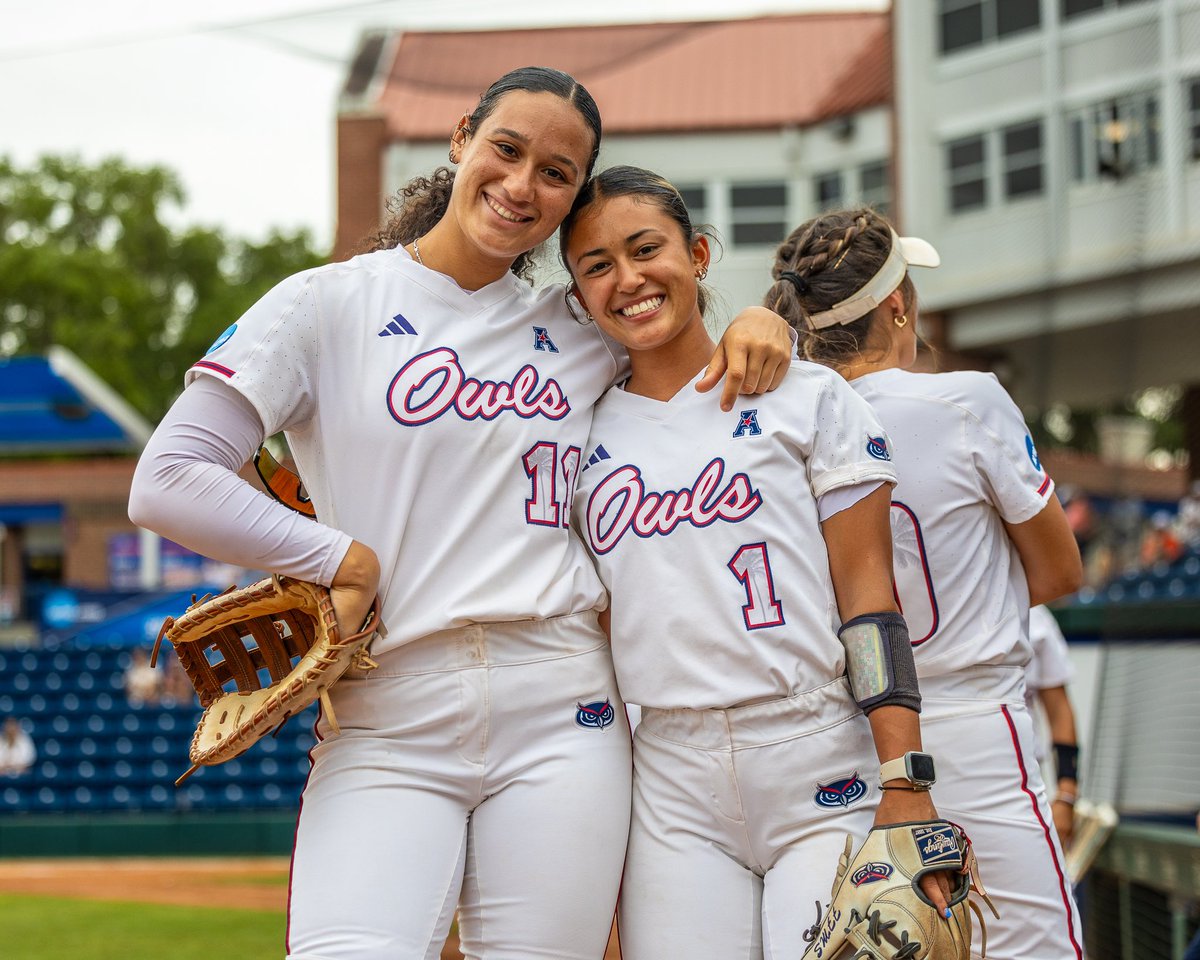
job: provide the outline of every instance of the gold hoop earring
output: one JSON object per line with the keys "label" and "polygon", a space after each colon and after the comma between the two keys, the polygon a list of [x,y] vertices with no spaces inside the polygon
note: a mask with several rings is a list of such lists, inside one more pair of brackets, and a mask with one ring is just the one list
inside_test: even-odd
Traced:
{"label": "gold hoop earring", "polygon": [[706,279],[707,273],[707,266],[699,270],[696,275],[697,280],[702,282]]}
{"label": "gold hoop earring", "polygon": [[564,289],[564,300],[568,310],[577,320],[577,316],[572,300],[584,309],[586,321],[594,322],[594,318],[586,307],[577,296],[572,293],[573,287],[569,286]]}
{"label": "gold hoop earring", "polygon": [[908,319],[906,314],[897,317],[893,316],[893,321],[898,328],[903,328],[907,325]]}

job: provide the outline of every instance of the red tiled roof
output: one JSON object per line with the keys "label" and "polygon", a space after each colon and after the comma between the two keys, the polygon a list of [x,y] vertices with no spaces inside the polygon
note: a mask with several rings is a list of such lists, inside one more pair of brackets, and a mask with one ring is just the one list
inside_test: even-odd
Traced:
{"label": "red tiled roof", "polygon": [[497,31],[408,33],[401,35],[388,80],[375,105],[386,118],[390,137],[406,141],[447,138],[457,117],[471,109],[488,84],[512,68],[532,64],[556,67],[573,75],[589,89],[600,107],[606,133],[682,132],[806,126],[891,100],[890,27],[888,13],[809,14],[707,22],[633,24]]}

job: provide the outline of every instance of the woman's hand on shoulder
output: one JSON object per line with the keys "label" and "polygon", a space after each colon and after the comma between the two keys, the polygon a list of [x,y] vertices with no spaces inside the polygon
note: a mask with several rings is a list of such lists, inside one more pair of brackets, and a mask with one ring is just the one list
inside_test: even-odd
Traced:
{"label": "woman's hand on shoulder", "polygon": [[380,573],[380,565],[376,554],[371,548],[358,541],[353,541],[338,568],[330,587],[330,593],[340,632],[345,637],[359,632],[378,592]]}
{"label": "woman's hand on shoulder", "polygon": [[697,389],[703,392],[710,390],[725,376],[720,405],[725,412],[731,410],[738,394],[759,394],[776,389],[782,382],[795,353],[795,342],[791,329],[781,316],[764,307],[748,307],[737,315],[726,330],[703,377],[697,384]]}

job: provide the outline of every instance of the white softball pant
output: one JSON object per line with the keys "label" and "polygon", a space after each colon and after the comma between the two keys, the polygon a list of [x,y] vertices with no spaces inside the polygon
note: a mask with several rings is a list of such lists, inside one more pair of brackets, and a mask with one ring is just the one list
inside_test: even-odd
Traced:
{"label": "white softball pant", "polygon": [[629,730],[615,684],[607,642],[592,613],[555,620],[474,625],[431,635],[380,656],[377,670],[345,676],[331,691],[340,736],[321,718],[310,776],[302,796],[292,868],[288,918],[289,960],[430,960],[439,956],[457,903],[464,955],[489,960],[601,960],[610,931],[625,849],[630,805],[631,755]]}
{"label": "white softball pant", "polygon": [[[1082,927],[1036,757],[1034,725],[1023,698],[1023,676],[1020,668],[980,667],[952,678],[922,679],[922,737],[924,749],[935,757],[938,780],[932,795],[940,815],[961,825],[975,845],[981,880],[1001,915],[998,921],[985,909],[988,960],[1083,960]],[[975,935],[972,956],[979,957],[980,937]]]}
{"label": "white softball pant", "polygon": [[816,901],[826,905],[847,832],[860,841],[871,827],[878,799],[876,756],[868,723],[852,699],[846,681],[840,680],[787,699],[722,710],[644,710],[635,734],[633,819],[618,914],[623,960],[660,960],[683,957],[693,960],[796,960],[804,951],[803,931],[816,921]]}

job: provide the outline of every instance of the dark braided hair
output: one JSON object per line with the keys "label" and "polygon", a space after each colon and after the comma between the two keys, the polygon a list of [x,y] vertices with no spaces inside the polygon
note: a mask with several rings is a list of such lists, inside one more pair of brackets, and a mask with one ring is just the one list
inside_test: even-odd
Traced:
{"label": "dark braided hair", "polygon": [[[412,242],[428,233],[448,210],[455,175],[453,169],[440,165],[431,175],[415,177],[387,201],[388,219],[379,231],[367,237],[362,246],[363,252],[395,248]],[[552,68],[531,66],[513,70],[495,81],[484,93],[468,119],[466,135],[471,136],[496,108],[502,97],[511,92],[551,93],[574,105],[594,135],[593,147],[583,177],[589,177],[599,153],[602,129],[599,110],[589,92],[568,74]],[[510,268],[515,275],[531,281],[535,252],[529,251],[518,256]]]}
{"label": "dark braided hair", "polygon": [[[832,366],[841,366],[858,357],[864,347],[874,313],[873,309],[854,321],[818,330],[812,327],[809,317],[853,296],[879,271],[891,250],[892,225],[871,207],[829,212],[799,225],[778,248],[772,270],[773,282],[762,303],[779,314],[798,331],[800,349],[804,358]],[[907,274],[899,287],[907,310],[915,300],[915,290]]]}

